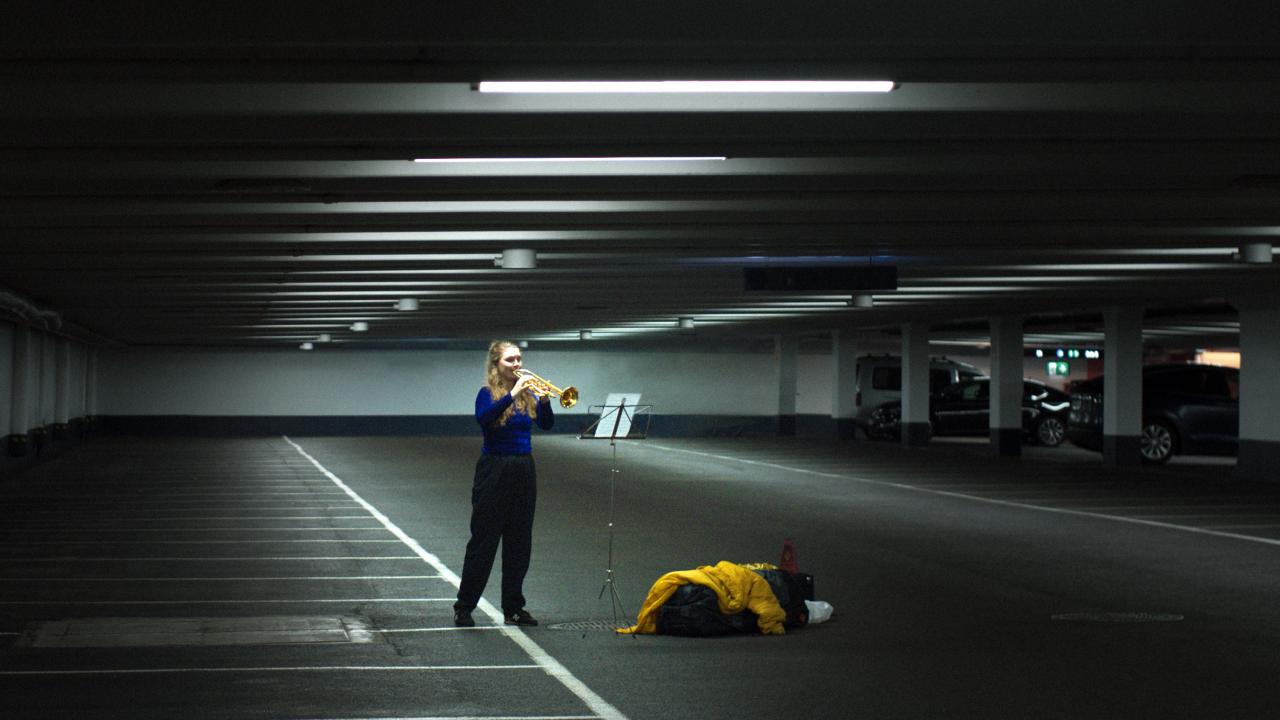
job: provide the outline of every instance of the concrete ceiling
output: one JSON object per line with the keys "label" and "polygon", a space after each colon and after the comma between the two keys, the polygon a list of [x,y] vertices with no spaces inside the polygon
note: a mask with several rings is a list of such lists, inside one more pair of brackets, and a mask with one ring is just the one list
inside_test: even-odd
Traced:
{"label": "concrete ceiling", "polygon": [[[931,322],[939,334],[981,341],[983,319],[999,312],[1027,315],[1029,339],[1096,337],[1098,309],[1114,303],[1150,307],[1149,334],[1234,341],[1233,296],[1276,292],[1280,269],[1232,259],[1245,243],[1271,243],[1280,228],[1280,29],[1269,5],[1220,7],[1212,16],[1173,4],[1020,2],[975,13],[971,3],[645,3],[643,16],[597,5],[502,8],[419,2],[319,2],[183,6],[180,18],[157,15],[153,4],[125,2],[75,10],[53,3],[19,12],[0,34],[0,287],[60,316],[67,333],[125,345],[293,346],[328,332],[337,344],[464,342],[500,336],[571,342],[587,329],[598,339],[680,342],[677,318],[693,317],[698,337],[728,339]],[[488,95],[474,91],[473,82],[496,79],[758,79],[893,79],[898,89],[876,95]],[[898,289],[874,294],[874,308],[851,308],[849,292],[747,292],[742,269],[780,265],[895,266]],[[414,158],[725,156],[727,160],[455,164],[415,163]],[[536,250],[537,269],[495,268],[494,259],[510,247]],[[396,311],[398,298],[419,298],[418,311]]]}

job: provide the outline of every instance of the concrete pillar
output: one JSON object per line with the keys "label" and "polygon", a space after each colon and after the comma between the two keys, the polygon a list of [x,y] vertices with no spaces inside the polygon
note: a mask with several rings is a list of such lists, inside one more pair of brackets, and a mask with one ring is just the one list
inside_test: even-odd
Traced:
{"label": "concrete pillar", "polygon": [[833,373],[832,386],[832,417],[834,421],[836,440],[852,440],[856,437],[855,430],[855,422],[856,412],[855,399],[857,383],[856,371],[858,350],[858,336],[854,331],[837,329],[832,332],[832,369]]}
{"label": "concrete pillar", "polygon": [[52,394],[49,390],[53,376],[52,362],[53,358],[52,349],[52,338],[46,333],[38,332],[33,335],[32,340],[34,351],[35,374],[34,421],[34,428],[38,428],[43,432],[47,425],[51,424],[52,406]]}
{"label": "concrete pillar", "polygon": [[12,456],[23,456],[27,454],[30,441],[28,432],[31,428],[33,387],[31,348],[31,332],[26,326],[17,325],[14,330],[11,391],[10,396],[10,433],[6,439],[8,453]]}
{"label": "concrete pillar", "polygon": [[931,433],[929,419],[929,326],[924,323],[907,323],[902,326],[902,361],[901,404],[901,441],[905,447],[916,447],[928,445]]}
{"label": "concrete pillar", "polygon": [[1241,361],[1239,391],[1239,446],[1237,472],[1252,479],[1279,481],[1276,470],[1280,467],[1280,425],[1273,414],[1280,405],[1280,330],[1280,296],[1232,300],[1239,312]]}
{"label": "concrete pillar", "polygon": [[70,418],[70,392],[71,388],[70,357],[70,342],[65,338],[54,338],[54,381],[53,432],[55,437],[62,438],[66,435]]}
{"label": "concrete pillar", "polygon": [[1105,464],[1113,466],[1137,465],[1141,462],[1140,450],[1142,414],[1142,364],[1143,354],[1142,331],[1143,309],[1139,307],[1112,307],[1104,311],[1105,340],[1104,344],[1103,459]]}
{"label": "concrete pillar", "polygon": [[798,382],[798,337],[794,335],[784,335],[775,337],[775,353],[778,372],[778,434],[784,436],[795,436],[797,431],[797,405],[796,401]]}
{"label": "concrete pillar", "polygon": [[1020,456],[1022,447],[1023,345],[1022,317],[1018,316],[1001,316],[990,319],[991,346],[990,351],[991,373],[989,401],[990,405],[989,422],[991,445],[994,453],[1001,456]]}
{"label": "concrete pillar", "polygon": [[91,421],[98,414],[97,407],[98,381],[98,350],[94,348],[87,348],[86,354],[84,387],[85,391],[84,404],[84,414],[87,420]]}
{"label": "concrete pillar", "polygon": [[14,325],[0,318],[0,444],[8,441],[4,439],[15,432],[12,428],[11,407],[13,390],[12,383],[13,379],[14,335]]}

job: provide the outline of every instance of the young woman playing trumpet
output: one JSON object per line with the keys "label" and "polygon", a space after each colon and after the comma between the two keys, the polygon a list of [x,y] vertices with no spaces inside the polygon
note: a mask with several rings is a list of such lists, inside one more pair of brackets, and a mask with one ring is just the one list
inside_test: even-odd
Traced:
{"label": "young woman playing trumpet", "polygon": [[526,611],[522,585],[530,563],[537,477],[531,452],[531,431],[534,424],[546,431],[554,425],[554,414],[545,389],[530,376],[521,374],[523,357],[519,346],[509,341],[493,341],[489,348],[486,365],[486,385],[481,387],[475,401],[475,417],[483,432],[482,452],[476,466],[472,492],[471,537],[467,545],[458,596],[454,605],[456,626],[474,627],[472,614],[487,583],[500,543],[503,555],[501,603],[506,625],[537,626],[537,621]]}

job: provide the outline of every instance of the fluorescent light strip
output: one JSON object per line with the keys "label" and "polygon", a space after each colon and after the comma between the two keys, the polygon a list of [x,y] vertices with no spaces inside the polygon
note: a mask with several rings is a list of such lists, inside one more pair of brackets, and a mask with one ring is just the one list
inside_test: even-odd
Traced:
{"label": "fluorescent light strip", "polygon": [[465,163],[479,164],[484,163],[494,164],[503,163],[578,163],[601,162],[681,162],[704,161],[725,161],[727,156],[636,156],[608,157],[512,157],[498,158],[476,157],[436,158],[415,158],[414,163],[460,164]]}
{"label": "fluorescent light strip", "polygon": [[810,80],[748,81],[699,81],[692,81],[505,81],[486,81],[478,83],[476,89],[482,93],[841,93],[890,92],[897,86],[893,81],[832,81]]}

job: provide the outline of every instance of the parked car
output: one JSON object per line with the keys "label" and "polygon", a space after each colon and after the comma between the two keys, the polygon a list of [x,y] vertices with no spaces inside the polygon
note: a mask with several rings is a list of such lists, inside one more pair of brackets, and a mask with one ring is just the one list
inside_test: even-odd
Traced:
{"label": "parked car", "polygon": [[[1234,368],[1196,364],[1165,364],[1144,367],[1142,385],[1141,455],[1144,462],[1162,463],[1179,454],[1230,455],[1237,453],[1239,422],[1239,370]],[[1068,436],[1075,445],[1094,450],[1102,449],[1104,379],[1100,376],[1075,385],[1071,397],[1072,406],[1068,426]]]}
{"label": "parked car", "polygon": [[[988,436],[990,431],[990,378],[979,378],[948,386],[931,396],[929,418],[931,433],[935,435],[970,436]],[[1060,445],[1065,438],[1070,407],[1070,396],[1037,381],[1023,379],[1022,423],[1025,436],[1029,441],[1052,447]],[[888,439],[900,437],[901,400],[885,403],[873,413],[869,435]]]}
{"label": "parked car", "polygon": [[[886,403],[901,399],[901,357],[887,354],[861,356],[856,364],[855,424],[870,438],[875,431],[870,424],[872,414]],[[982,376],[982,371],[971,365],[942,357],[930,358],[929,374],[930,394],[935,393],[950,385]]]}

